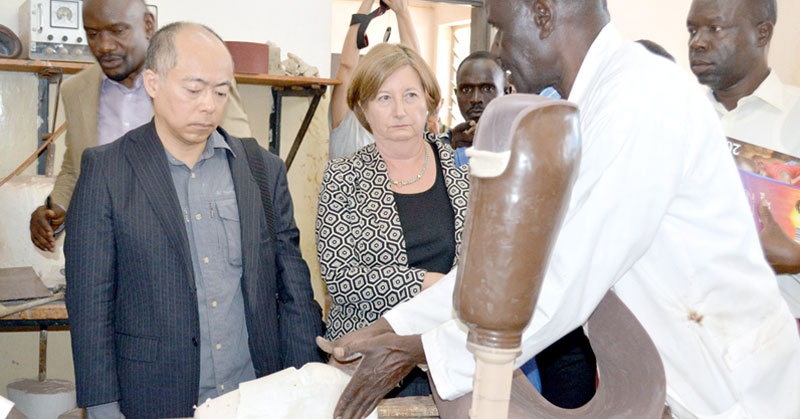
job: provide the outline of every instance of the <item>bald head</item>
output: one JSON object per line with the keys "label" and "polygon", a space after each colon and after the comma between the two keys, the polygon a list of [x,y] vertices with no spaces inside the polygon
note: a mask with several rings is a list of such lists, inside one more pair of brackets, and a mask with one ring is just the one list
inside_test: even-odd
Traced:
{"label": "bald head", "polygon": [[89,47],[93,55],[97,60],[107,77],[129,87],[133,86],[137,77],[142,71],[149,39],[155,31],[155,19],[147,10],[145,3],[141,0],[83,0],[83,21]]}
{"label": "bald head", "polygon": [[223,59],[228,60],[232,60],[223,40],[211,29],[204,25],[188,22],[174,22],[160,29],[153,37],[147,50],[145,68],[152,70],[157,73],[163,78],[165,74],[175,67],[179,58],[180,51],[176,48],[176,38],[179,36],[184,36],[192,39],[215,47],[216,52],[221,53]]}

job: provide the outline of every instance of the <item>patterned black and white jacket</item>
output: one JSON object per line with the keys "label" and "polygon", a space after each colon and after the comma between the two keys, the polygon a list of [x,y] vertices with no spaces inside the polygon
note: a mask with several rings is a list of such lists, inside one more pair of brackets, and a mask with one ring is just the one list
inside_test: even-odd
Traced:
{"label": "patterned black and white jacket", "polygon": [[[420,292],[425,270],[409,267],[404,236],[385,164],[374,144],[370,144],[349,157],[333,160],[328,163],[321,186],[316,224],[317,246],[321,274],[333,303],[328,316],[327,339],[336,339],[347,333],[373,323],[385,312]],[[451,146],[428,135],[426,139],[438,151],[447,192],[454,211],[456,254],[452,265],[457,265],[469,193],[468,165],[455,168],[453,152]]]}

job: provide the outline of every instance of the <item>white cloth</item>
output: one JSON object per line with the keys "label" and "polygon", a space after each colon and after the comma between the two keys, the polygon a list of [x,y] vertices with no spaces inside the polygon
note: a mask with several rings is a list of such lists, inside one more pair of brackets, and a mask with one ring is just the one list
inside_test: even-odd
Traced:
{"label": "white cloth", "polygon": [[360,123],[352,110],[349,110],[340,124],[330,132],[329,155],[329,160],[349,156],[365,146],[374,143],[374,137]]}
{"label": "white cloth", "polygon": [[[341,395],[351,379],[350,375],[335,367],[320,363],[308,363],[298,370],[293,366],[261,378],[241,383],[238,389],[219,397],[207,400],[198,407],[193,416],[197,419],[280,419],[303,418],[331,418]],[[375,409],[364,419],[377,419],[377,409]]]}
{"label": "white cloth", "polygon": [[[582,63],[569,98],[581,109],[582,152],[581,165],[563,227],[557,239],[531,323],[523,334],[523,354],[517,359],[518,366],[574,328],[584,323],[609,288],[613,288],[650,334],[663,360],[667,381],[668,401],[677,417],[742,417],[797,418],[800,411],[800,339],[797,327],[777,289],[776,281],[762,254],[742,186],[715,114],[698,85],[676,66],[623,39],[612,23],[599,33]],[[452,272],[434,286],[384,315],[399,334],[421,334],[427,362],[439,393],[450,400],[471,391],[474,359],[465,346],[465,327],[452,314],[452,294],[455,277]]]}
{"label": "white cloth", "polygon": [[6,418],[9,414],[14,405],[14,403],[7,399],[1,396],[0,397],[0,418]]}
{"label": "white cloth", "polygon": [[[713,92],[709,90],[708,95],[721,119],[725,136],[800,158],[800,88],[782,83],[776,73],[772,70],[768,76],[751,95],[741,98],[737,103],[737,107],[729,111],[714,97]],[[777,279],[783,295],[795,317],[800,319],[800,275],[778,275]]]}

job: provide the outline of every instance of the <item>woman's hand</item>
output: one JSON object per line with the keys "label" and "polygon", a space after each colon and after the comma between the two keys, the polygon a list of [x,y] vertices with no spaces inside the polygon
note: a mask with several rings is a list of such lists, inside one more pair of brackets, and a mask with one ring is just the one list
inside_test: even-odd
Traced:
{"label": "woman's hand", "polygon": [[393,11],[398,15],[407,15],[409,12],[408,4],[408,0],[383,0],[389,8]]}

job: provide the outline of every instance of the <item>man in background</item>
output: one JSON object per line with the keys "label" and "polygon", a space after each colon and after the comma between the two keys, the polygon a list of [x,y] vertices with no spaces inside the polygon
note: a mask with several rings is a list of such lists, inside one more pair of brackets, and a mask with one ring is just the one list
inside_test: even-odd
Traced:
{"label": "man in background", "polygon": [[[147,10],[144,0],[84,0],[82,17],[88,45],[98,63],[65,81],[62,88],[62,96],[67,126],[64,159],[47,204],[39,207],[32,213],[30,222],[31,240],[41,250],[53,252],[55,248],[55,232],[61,230],[75,185],[80,173],[81,156],[86,148],[111,143],[130,130],[149,122],[153,115],[151,102],[143,86],[141,77],[148,43],[156,29],[155,17]],[[238,92],[234,86],[231,91],[229,103],[221,125],[233,135],[244,137],[251,137],[250,126],[242,107]]]}
{"label": "man in background", "polygon": [[476,125],[486,106],[494,99],[506,93],[510,93],[510,86],[507,81],[505,73],[499,62],[486,51],[476,51],[467,56],[458,66],[456,74],[456,85],[455,92],[460,112],[465,121],[455,126],[452,131],[451,145],[456,151],[455,158],[457,167],[467,163],[468,159],[463,150],[472,145]]}
{"label": "man in background", "polygon": [[[74,359],[78,405],[87,408],[88,418],[116,418],[191,417],[198,402],[236,390],[239,384],[293,366],[322,360],[313,339],[323,332],[320,308],[314,300],[307,266],[302,258],[283,161],[261,148],[246,152],[242,141],[219,128],[233,81],[233,62],[223,42],[208,28],[188,23],[173,23],[159,30],[150,41],[142,81],[153,102],[154,119],[110,144],[86,150],[67,221],[70,229],[65,245],[68,308]],[[250,170],[260,159],[263,172]]]}
{"label": "man in background", "polygon": [[[691,68],[700,83],[709,87],[709,97],[721,119],[725,135],[730,138],[800,158],[800,88],[782,83],[778,76],[768,65],[769,46],[777,19],[777,0],[694,0],[687,19],[687,28],[690,34],[689,53]],[[761,221],[764,227],[759,236],[766,257],[778,275],[778,282],[795,317],[800,318],[800,277],[796,276],[800,271],[800,245],[784,233],[773,217],[767,201],[761,200],[758,210]]]}

